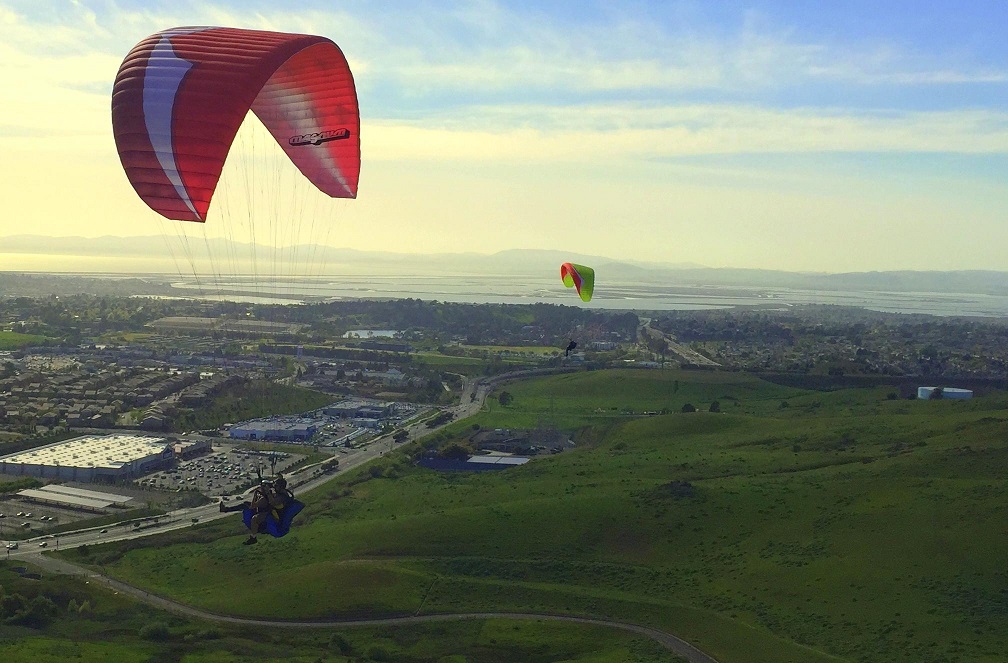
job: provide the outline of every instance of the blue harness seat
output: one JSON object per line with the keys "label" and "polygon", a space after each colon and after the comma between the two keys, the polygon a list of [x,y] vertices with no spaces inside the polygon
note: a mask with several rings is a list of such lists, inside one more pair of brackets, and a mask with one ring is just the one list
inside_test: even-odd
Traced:
{"label": "blue harness seat", "polygon": [[[284,536],[289,532],[291,524],[295,516],[306,506],[296,499],[288,499],[286,506],[278,513],[274,510],[270,510],[265,521],[260,528],[260,533],[265,533],[278,538]],[[250,507],[245,507],[242,512],[243,519],[245,526],[250,528],[254,512]]]}

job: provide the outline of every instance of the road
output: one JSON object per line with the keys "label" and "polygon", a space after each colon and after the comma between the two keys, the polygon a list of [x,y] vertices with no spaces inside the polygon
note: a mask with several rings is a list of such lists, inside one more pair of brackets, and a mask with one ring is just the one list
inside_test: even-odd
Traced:
{"label": "road", "polygon": [[[138,529],[131,527],[128,523],[88,528],[60,534],[37,537],[20,542],[18,550],[8,551],[8,558],[13,559],[31,555],[39,551],[39,544],[46,542],[46,547],[59,550],[94,544],[134,539],[179,529],[232,516],[236,521],[236,531],[240,530],[240,519],[232,513],[221,513],[217,502],[206,505],[173,510]],[[297,471],[286,475],[292,489],[300,494],[324,484],[335,476],[367,463],[383,454],[388,447],[387,437],[381,437],[345,455],[338,455],[340,463],[338,470],[310,478]],[[230,503],[238,500],[237,496]]]}
{"label": "road", "polygon": [[[45,542],[46,548],[65,549],[94,544],[134,539],[179,529],[232,516],[232,513],[220,513],[217,502],[208,505],[173,510],[138,529],[121,524],[87,528],[55,535],[36,537],[19,542],[19,549],[6,552],[9,560],[35,555],[40,551],[39,544]],[[299,494],[320,486],[337,476],[381,456],[396,444],[390,434],[369,441],[362,447],[335,454],[339,461],[338,470],[310,478],[311,467],[307,472],[297,471],[286,475],[292,490]],[[463,388],[459,404],[446,409],[454,415],[454,420],[467,418],[480,410],[487,395],[496,381],[481,378],[471,379],[463,380]],[[438,430],[450,422],[431,428],[421,421],[398,428],[407,431],[408,436],[404,443],[413,441]]]}
{"label": "road", "polygon": [[44,556],[34,552],[30,561],[50,572],[87,578],[105,585],[117,592],[131,596],[155,607],[177,614],[213,622],[279,628],[309,628],[314,629],[402,625],[449,621],[484,619],[539,620],[584,624],[618,629],[643,635],[652,639],[677,655],[683,657],[692,663],[719,663],[714,658],[674,635],[653,628],[611,620],[544,613],[484,612],[474,613],[444,613],[368,619],[341,619],[310,621],[271,620],[222,615],[190,606],[127,584],[61,559]]}
{"label": "road", "polygon": [[684,345],[677,342],[673,337],[650,325],[650,320],[643,323],[639,329],[639,333],[643,336],[659,342],[665,343],[669,353],[675,356],[682,362],[698,366],[715,367],[719,367],[720,364],[712,360]]}
{"label": "road", "polygon": [[[157,523],[138,529],[116,525],[103,528],[97,527],[32,539],[21,543],[17,550],[7,550],[7,559],[23,559],[51,572],[86,577],[159,608],[176,613],[210,621],[276,627],[321,628],[415,624],[429,622],[480,619],[509,619],[561,621],[614,628],[647,636],[691,663],[717,663],[716,659],[673,635],[653,628],[610,620],[554,614],[497,612],[417,615],[387,618],[316,621],[274,621],[215,614],[154,594],[61,559],[40,554],[48,549],[59,550],[114,541],[130,540],[187,527],[225,517],[237,517],[231,513],[220,513],[218,505],[214,504],[175,510],[159,518]],[[339,457],[339,470],[308,478],[295,471],[287,476],[291,486],[301,493],[322,485],[336,476],[377,458],[394,445],[391,434],[369,442],[366,446]],[[472,416],[481,409],[488,393],[497,385],[544,372],[535,370],[482,378],[464,380],[460,403],[449,409],[457,420]],[[400,429],[408,431],[408,442],[435,431],[451,422],[429,429],[424,422],[416,422]],[[45,548],[38,547],[41,542],[48,544]]]}

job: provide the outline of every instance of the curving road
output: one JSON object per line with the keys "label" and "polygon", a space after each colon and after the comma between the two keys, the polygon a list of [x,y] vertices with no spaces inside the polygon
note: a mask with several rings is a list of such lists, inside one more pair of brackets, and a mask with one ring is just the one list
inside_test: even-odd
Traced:
{"label": "curving road", "polygon": [[431,614],[398,617],[363,619],[341,619],[310,621],[269,620],[218,614],[196,608],[146,591],[61,559],[44,556],[37,552],[32,552],[29,561],[51,572],[87,578],[101,583],[118,592],[132,596],[153,606],[178,614],[208,621],[253,626],[308,628],[360,627],[414,624],[431,622],[483,619],[542,620],[565,622],[614,628],[643,635],[657,642],[670,651],[692,663],[718,663],[716,659],[674,635],[655,629],[634,624],[602,619],[553,614],[497,612]]}
{"label": "curving road", "polygon": [[[374,626],[475,619],[510,619],[558,621],[608,627],[644,635],[692,663],[718,663],[716,659],[676,636],[659,630],[634,624],[602,619],[553,614],[496,612],[432,614],[370,619],[340,619],[320,621],[290,621],[257,619],[211,613],[146,591],[69,562],[40,554],[46,549],[38,547],[43,541],[52,549],[66,549],[84,545],[139,538],[233,515],[220,513],[217,504],[172,511],[155,523],[138,530],[111,526],[104,533],[96,527],[62,534],[58,537],[39,537],[23,542],[19,549],[6,551],[7,559],[21,558],[51,572],[88,578],[164,610],[205,620],[226,623],[280,627],[321,628]],[[464,381],[459,405],[448,409],[456,420],[471,416],[480,410],[487,395],[495,386],[516,379],[552,372],[570,372],[571,368],[534,370]],[[338,474],[365,463],[381,455],[394,444],[390,435],[374,440],[365,447],[341,458],[338,471],[300,480],[297,473],[287,476],[292,486],[304,491],[320,486]],[[422,423],[414,423],[406,428],[409,442],[437,430],[428,428]]]}

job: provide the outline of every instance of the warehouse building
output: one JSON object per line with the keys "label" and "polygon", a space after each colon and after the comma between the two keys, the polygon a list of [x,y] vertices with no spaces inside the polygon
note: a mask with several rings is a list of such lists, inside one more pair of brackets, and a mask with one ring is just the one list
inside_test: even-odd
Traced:
{"label": "warehouse building", "polygon": [[146,474],[170,463],[174,456],[172,447],[165,438],[147,436],[114,434],[110,435],[88,435],[21,452],[0,458],[0,474],[35,477],[84,482],[111,482],[125,481]]}
{"label": "warehouse building", "polygon": [[360,399],[345,399],[325,407],[323,411],[327,415],[336,417],[356,419],[360,418],[381,419],[390,417],[394,404],[384,402]]}
{"label": "warehouse building", "polygon": [[526,456],[496,455],[484,455],[472,456],[466,459],[443,458],[432,456],[423,457],[417,462],[420,466],[439,471],[465,471],[478,472],[503,470],[522,465],[530,461]]}
{"label": "warehouse building", "polygon": [[25,489],[18,492],[19,497],[29,501],[54,506],[98,512],[102,512],[111,505],[122,506],[133,499],[127,496],[87,490],[55,484],[51,484],[38,489]]}
{"label": "warehouse building", "polygon": [[187,460],[195,457],[201,454],[212,452],[212,446],[209,438],[191,438],[173,442],[173,451],[176,458]]}
{"label": "warehouse building", "polygon": [[303,421],[291,422],[268,420],[255,420],[239,424],[231,427],[229,434],[232,439],[271,441],[283,441],[304,442],[310,439],[318,430],[318,424],[312,421]]}
{"label": "warehouse building", "polygon": [[[974,391],[966,389],[950,387],[943,387],[923,386],[918,388],[918,399],[928,400],[933,398],[950,399],[971,399]],[[936,391],[940,392],[940,396],[936,395]]]}

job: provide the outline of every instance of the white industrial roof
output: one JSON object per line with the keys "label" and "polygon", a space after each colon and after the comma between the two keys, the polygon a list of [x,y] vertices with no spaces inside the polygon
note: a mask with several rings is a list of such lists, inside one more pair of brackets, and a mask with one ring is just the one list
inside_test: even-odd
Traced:
{"label": "white industrial roof", "polygon": [[520,465],[526,463],[530,460],[528,457],[512,456],[486,455],[488,456],[472,456],[467,462],[472,463],[510,465]]}
{"label": "white industrial roof", "polygon": [[167,444],[167,440],[163,438],[137,435],[116,435],[103,436],[89,435],[42,447],[25,451],[0,459],[8,463],[69,467],[117,469],[131,462],[162,453]]}
{"label": "white industrial roof", "polygon": [[55,492],[36,489],[25,489],[18,492],[18,495],[45,501],[92,508],[106,508],[113,503],[106,500],[93,499],[82,497],[62,494]]}
{"label": "white industrial roof", "polygon": [[116,503],[124,503],[130,501],[133,497],[97,491],[83,489],[57,484],[50,484],[41,488],[42,491],[46,491],[90,499],[105,500]]}

